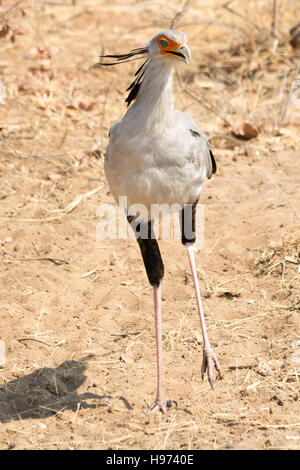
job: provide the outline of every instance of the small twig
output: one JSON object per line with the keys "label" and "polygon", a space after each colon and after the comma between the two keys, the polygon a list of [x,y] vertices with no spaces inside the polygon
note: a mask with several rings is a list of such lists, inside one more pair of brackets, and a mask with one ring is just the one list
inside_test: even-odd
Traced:
{"label": "small twig", "polygon": [[235,146],[245,146],[247,145],[247,141],[239,139],[233,135],[229,135],[221,133],[214,133],[209,135],[209,140],[211,141],[214,139],[223,139],[231,141]]}
{"label": "small twig", "polygon": [[92,12],[91,12],[86,9],[82,9],[81,11],[77,13],[72,15],[68,18],[53,25],[51,25],[47,32],[51,32],[53,28],[60,27],[66,25],[66,23],[71,21],[83,15],[92,15]]}
{"label": "small twig", "polygon": [[24,0],[20,0],[18,1],[13,5],[6,10],[2,13],[0,15],[0,19],[2,18],[9,13],[10,13],[20,4],[24,2]]}
{"label": "small twig", "polygon": [[191,92],[189,90],[182,86],[182,91],[187,94],[202,105],[202,106],[211,111],[223,120],[225,124],[229,126],[230,127],[232,127],[232,124],[222,115],[213,107],[211,105],[207,104],[209,102],[208,101],[202,94],[200,95],[201,99],[196,96]]}
{"label": "small twig", "polygon": [[[277,119],[277,132],[279,133],[282,126],[283,126],[284,122],[291,98],[293,93],[293,89],[290,85],[288,93],[285,93],[286,89],[286,82],[285,80],[283,95],[280,106],[279,115]],[[292,84],[296,79],[299,73],[300,69],[300,59],[299,59],[295,68],[291,81]]]}
{"label": "small twig", "polygon": [[[285,201],[290,207],[296,217],[299,218],[299,211],[296,210],[295,206],[291,203],[290,198],[289,199],[280,187],[279,187],[277,183],[275,183],[271,177],[270,178],[266,172],[263,172],[263,177],[267,180],[268,180],[270,184],[274,186],[281,195]],[[299,60],[299,64],[300,66],[300,62]],[[261,176],[261,171],[260,174]]]}
{"label": "small twig", "polygon": [[221,68],[213,64],[212,63],[211,68],[214,70],[218,73],[222,75],[226,80],[228,82],[231,84],[236,85],[236,80],[231,78],[229,74],[228,74]]}
{"label": "small twig", "polygon": [[228,370],[245,369],[252,369],[257,365],[255,364],[246,364],[244,365],[238,365],[230,366],[229,365]]}
{"label": "small twig", "polygon": [[280,262],[281,266],[281,281],[284,281],[285,267],[285,262],[284,260]]}
{"label": "small twig", "polygon": [[9,221],[13,220],[19,222],[42,222],[56,220],[63,218],[66,215],[73,211],[81,202],[84,198],[87,198],[93,195],[99,191],[103,188],[103,185],[101,185],[96,188],[84,194],[80,195],[77,197],[63,209],[58,209],[51,212],[56,212],[59,214],[58,215],[50,217],[32,219],[28,218],[21,218],[17,219],[13,217],[0,217],[0,220],[5,220]]}
{"label": "small twig", "polygon": [[[48,261],[52,262],[56,265],[67,264],[69,264],[69,262],[65,260],[51,258],[49,257],[44,257],[42,258],[36,258],[36,260],[41,261]],[[34,261],[34,258],[33,259]]]}
{"label": "small twig", "polygon": [[277,13],[277,0],[273,0],[273,8],[272,19],[271,32],[274,37],[275,35],[276,29],[277,23],[276,25]]}
{"label": "small twig", "polygon": [[179,20],[183,15],[186,11],[189,6],[190,0],[184,0],[181,5],[181,6],[173,18],[170,25],[170,29],[175,29],[177,25]]}
{"label": "small twig", "polygon": [[42,340],[36,338],[30,337],[26,337],[28,338],[19,338],[18,341],[21,342],[30,341],[34,341],[44,344],[48,346],[50,346],[50,344]]}
{"label": "small twig", "polygon": [[93,139],[96,145],[100,152],[101,152],[101,144],[98,140],[94,131],[90,123],[87,113],[85,112],[71,100],[69,104],[75,109],[80,112],[82,116],[86,123],[86,124],[90,131]]}
{"label": "small twig", "polygon": [[129,403],[126,398],[122,397],[124,396],[119,396],[118,399],[122,401],[123,401],[124,405],[126,406],[127,410],[132,410],[133,408]]}
{"label": "small twig", "polygon": [[245,22],[249,24],[249,23],[256,28],[257,31],[261,32],[261,29],[251,20],[249,18],[234,10],[230,7],[227,5],[226,4],[223,8],[228,11],[232,14],[240,18],[245,21]]}
{"label": "small twig", "polygon": [[27,261],[48,261],[52,262],[56,265],[67,264],[69,264],[69,262],[65,260],[57,259],[48,257],[36,258],[24,258],[22,259],[17,257],[13,255],[10,256],[12,256],[17,260],[22,262]]}

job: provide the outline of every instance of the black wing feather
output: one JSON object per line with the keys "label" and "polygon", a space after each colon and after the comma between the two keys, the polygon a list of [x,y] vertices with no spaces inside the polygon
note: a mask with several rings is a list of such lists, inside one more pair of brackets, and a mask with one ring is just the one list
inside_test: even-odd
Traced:
{"label": "black wing feather", "polygon": [[[215,159],[213,154],[211,148],[209,148],[209,150],[212,166],[212,174],[215,174],[217,170],[217,167]],[[199,132],[196,131],[192,129],[189,129],[193,137],[201,137],[199,133]],[[211,176],[210,174],[209,178]],[[208,145],[210,146],[210,144]]]}
{"label": "black wing feather", "polygon": [[215,159],[211,149],[210,150],[210,154],[212,165],[212,174],[215,174],[217,170],[217,167]]}

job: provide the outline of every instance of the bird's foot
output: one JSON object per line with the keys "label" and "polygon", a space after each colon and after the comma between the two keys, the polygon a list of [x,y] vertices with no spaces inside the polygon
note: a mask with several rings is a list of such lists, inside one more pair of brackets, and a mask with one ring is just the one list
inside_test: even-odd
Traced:
{"label": "bird's foot", "polygon": [[164,414],[166,413],[166,402],[163,398],[159,397],[157,397],[154,406],[151,408],[150,412],[151,414],[157,411],[159,411]]}
{"label": "bird's foot", "polygon": [[213,390],[213,386],[215,378],[214,377],[214,367],[217,371],[218,373],[218,377],[220,380],[221,376],[220,365],[216,356],[213,350],[210,345],[204,345],[203,350],[203,358],[201,371],[202,375],[202,380],[204,377],[204,375],[207,370],[208,380]]}

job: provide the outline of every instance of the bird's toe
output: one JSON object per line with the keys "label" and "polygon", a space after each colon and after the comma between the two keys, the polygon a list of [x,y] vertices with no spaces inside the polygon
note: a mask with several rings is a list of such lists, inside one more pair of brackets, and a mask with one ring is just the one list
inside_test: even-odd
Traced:
{"label": "bird's toe", "polygon": [[204,375],[207,370],[207,372],[208,380],[210,384],[212,389],[214,388],[214,384],[215,378],[214,370],[215,368],[218,373],[218,377],[220,380],[221,376],[221,371],[219,362],[213,350],[210,346],[204,346],[203,351],[203,358],[201,371],[202,375],[202,380],[204,377]]}
{"label": "bird's toe", "polygon": [[164,399],[156,398],[156,400],[154,406],[151,408],[150,413],[152,414],[158,411],[159,411],[163,414],[165,414],[167,410],[167,404],[165,400]]}

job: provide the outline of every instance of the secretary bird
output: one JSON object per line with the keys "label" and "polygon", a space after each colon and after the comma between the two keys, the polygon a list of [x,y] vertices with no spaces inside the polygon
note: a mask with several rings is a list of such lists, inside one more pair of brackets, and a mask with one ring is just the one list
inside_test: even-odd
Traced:
{"label": "secretary bird", "polygon": [[[220,378],[220,365],[208,339],[194,256],[196,206],[201,192],[203,183],[216,172],[216,164],[208,139],[191,116],[173,108],[173,68],[180,60],[189,65],[191,57],[186,34],[176,30],[166,30],[157,34],[143,47],[133,50],[126,54],[106,55],[101,58],[111,60],[106,63],[102,61],[99,65],[109,66],[143,58],[146,59],[135,75],[135,79],[126,91],[130,91],[126,100],[129,107],[125,115],[111,127],[105,161],[105,173],[112,195],[118,203],[120,196],[126,196],[128,210],[126,214],[129,223],[133,229],[141,252],[149,282],[153,286],[156,338],[157,362],[157,391],[155,403],[151,411],[159,410],[164,412],[166,403],[163,390],[161,312],[161,284],[164,274],[164,266],[157,241],[153,229],[153,221],[151,217],[151,207],[155,204],[159,206],[167,204],[171,207],[179,207],[179,215],[182,242],[186,248],[193,279],[203,338],[202,380],[206,371],[212,389],[214,381],[214,366]],[[145,211],[137,216],[129,211],[135,204],[144,207]]]}

